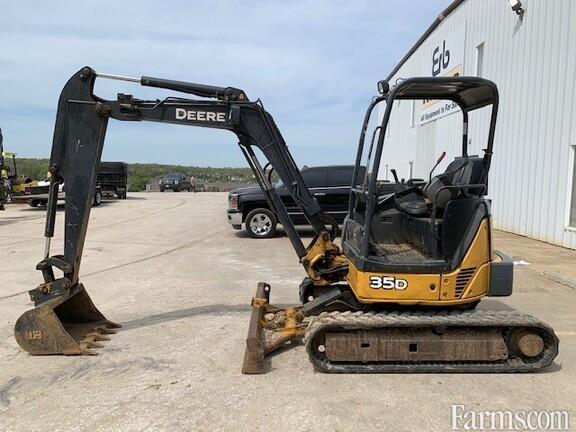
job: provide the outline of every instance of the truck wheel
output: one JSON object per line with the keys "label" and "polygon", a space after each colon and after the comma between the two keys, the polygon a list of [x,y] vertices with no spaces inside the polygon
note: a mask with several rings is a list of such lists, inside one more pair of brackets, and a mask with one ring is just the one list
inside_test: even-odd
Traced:
{"label": "truck wheel", "polygon": [[93,206],[97,207],[98,205],[99,207],[102,201],[102,194],[100,190],[96,190],[95,193],[93,202]]}
{"label": "truck wheel", "polygon": [[275,235],[277,223],[276,216],[270,210],[262,208],[257,208],[248,213],[245,221],[246,229],[250,237],[255,238],[269,238]]}

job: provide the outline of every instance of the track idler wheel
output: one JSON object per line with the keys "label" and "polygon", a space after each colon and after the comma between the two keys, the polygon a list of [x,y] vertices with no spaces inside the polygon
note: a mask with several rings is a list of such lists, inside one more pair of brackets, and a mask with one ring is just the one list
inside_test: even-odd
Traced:
{"label": "track idler wheel", "polygon": [[99,342],[110,340],[107,334],[113,334],[120,325],[106,319],[93,304],[83,285],[79,284],[70,289],[71,294],[66,297],[59,297],[49,300],[26,312],[17,319],[14,332],[16,340],[23,349],[33,355],[98,355],[92,348],[101,348],[105,346]]}
{"label": "track idler wheel", "polygon": [[509,346],[516,354],[528,358],[534,358],[539,356],[544,351],[545,345],[544,340],[536,331],[527,329],[514,330],[509,337]]}

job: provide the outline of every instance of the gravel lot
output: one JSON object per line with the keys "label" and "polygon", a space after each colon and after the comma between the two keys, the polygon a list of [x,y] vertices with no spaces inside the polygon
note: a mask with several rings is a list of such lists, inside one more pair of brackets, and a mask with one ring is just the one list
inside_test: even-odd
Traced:
{"label": "gravel lot", "polygon": [[[314,372],[301,345],[274,355],[269,374],[243,377],[240,372],[250,311],[249,302],[259,280],[272,284],[272,301],[277,304],[295,303],[303,272],[287,239],[281,235],[269,240],[253,240],[226,224],[226,195],[222,193],[132,193],[126,201],[110,201],[93,210],[80,277],[97,306],[107,317],[124,325],[97,357],[32,357],[21,351],[12,337],[16,317],[31,306],[26,292],[41,282],[41,274],[33,269],[42,257],[44,210],[14,205],[0,213],[0,378],[0,431],[63,431],[226,430],[243,431],[308,430],[449,431],[451,404],[464,404],[467,409],[486,410],[574,409],[576,382],[576,348],[575,285],[549,275],[534,251],[547,247],[546,259],[564,263],[554,268],[554,275],[562,274],[562,268],[573,269],[576,253],[509,234],[497,234],[495,246],[533,264],[516,267],[515,295],[503,301],[485,300],[481,308],[516,308],[548,321],[559,333],[561,353],[552,369],[545,373],[522,375],[327,375]],[[62,244],[63,211],[59,211],[59,233],[53,244],[55,253]]]}

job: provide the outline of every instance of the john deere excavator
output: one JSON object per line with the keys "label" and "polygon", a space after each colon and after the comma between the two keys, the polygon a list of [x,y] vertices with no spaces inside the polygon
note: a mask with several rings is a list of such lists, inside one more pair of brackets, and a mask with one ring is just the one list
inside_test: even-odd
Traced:
{"label": "john deere excavator", "polygon": [[[473,77],[409,78],[390,89],[384,80],[378,85],[380,95],[371,101],[362,126],[351,193],[349,212],[342,232],[342,248],[333,243],[339,227],[322,210],[306,186],[274,120],[259,101],[250,101],[243,90],[146,77],[132,78],[98,73],[86,66],[71,77],[63,89],[59,102],[50,164],[51,182],[47,212],[45,258],[37,265],[45,281],[29,293],[37,307],[23,314],[16,323],[15,336],[22,348],[33,354],[96,354],[95,348],[120,326],[106,319],[95,307],[78,277],[99,162],[108,121],[151,121],[229,130],[238,136],[238,144],[284,228],[307,275],[300,287],[301,305],[281,309],[270,304],[270,285],[258,283],[248,334],[243,373],[264,373],[266,355],[290,340],[304,338],[309,358],[317,370],[325,372],[529,372],[549,367],[558,352],[558,340],[552,328],[535,318],[515,311],[473,310],[484,296],[509,296],[512,291],[513,266],[509,258],[492,250],[490,203],[485,197],[492,155],[499,94],[493,82]],[[379,194],[378,170],[394,101],[403,99],[451,100],[461,108],[463,126],[461,154],[441,173],[430,177],[425,185],[413,181],[397,182],[394,195]],[[127,94],[119,94],[116,100],[105,100],[93,94],[96,78],[118,79],[194,95],[203,99],[169,97],[162,100],[141,100]],[[317,234],[305,248],[255,152],[258,148],[290,191]],[[468,116],[471,111],[492,106],[487,143],[482,157],[468,154]],[[54,233],[57,187],[66,181],[64,255],[50,255],[50,240]],[[376,128],[368,133],[369,123],[378,104],[385,104],[384,114]],[[56,279],[54,269],[64,274]]]}

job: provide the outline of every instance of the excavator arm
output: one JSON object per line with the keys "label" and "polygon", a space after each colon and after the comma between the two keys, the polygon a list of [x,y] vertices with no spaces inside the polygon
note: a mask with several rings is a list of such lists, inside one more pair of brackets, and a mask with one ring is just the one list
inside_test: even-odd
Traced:
{"label": "excavator arm", "polygon": [[[333,224],[333,230],[337,229],[333,220],[323,213],[319,205],[306,186],[281,134],[271,115],[267,113],[260,102],[250,102],[242,90],[145,77],[138,80],[142,85],[178,91],[216,100],[200,100],[173,98],[151,101],[137,99],[130,95],[119,94],[117,100],[105,100],[93,95],[94,83],[99,75],[87,66],[74,75],[65,86],[60,97],[50,165],[53,184],[66,182],[65,242],[64,259],[70,267],[71,273],[64,272],[72,284],[77,283],[81,256],[86,233],[97,173],[109,119],[124,121],[149,121],[229,130],[237,135],[239,145],[267,198],[278,216],[298,256],[312,277],[315,273],[307,269],[311,260],[306,258],[308,252],[295,229],[281,200],[266,176],[254,152],[254,147],[258,148],[268,160],[292,195],[318,236],[335,235],[327,231],[325,224]],[[46,237],[52,237],[55,211],[48,211]],[[101,77],[129,80],[135,79],[102,74]]]}
{"label": "excavator arm", "polygon": [[[133,78],[97,73],[89,67],[84,67],[70,78],[62,91],[59,101],[49,170],[51,179],[45,231],[46,242],[45,257],[36,267],[43,272],[44,282],[30,293],[37,307],[22,316],[16,326],[16,338],[27,351],[38,354],[53,353],[85,354],[106,333],[118,326],[107,320],[94,306],[78,278],[99,165],[109,120],[130,121],[149,121],[228,130],[237,135],[238,143],[269,203],[276,213],[309,278],[316,286],[323,287],[342,280],[347,272],[347,261],[332,241],[338,229],[336,222],[325,214],[306,186],[282,136],[270,115],[259,101],[251,102],[242,90],[231,87],[219,87],[147,77]],[[201,100],[171,97],[161,100],[141,100],[126,94],[119,94],[116,100],[105,100],[93,94],[97,77],[137,82],[144,86],[162,88],[205,98]],[[257,158],[255,148],[259,149],[287,187],[317,234],[308,247],[304,246],[283,204]],[[50,241],[54,234],[58,188],[64,184],[66,189],[64,247],[63,255],[50,255]],[[60,324],[75,343],[65,339],[51,346],[48,339],[56,339]],[[51,338],[45,337],[42,329],[52,328]],[[59,279],[54,276],[54,269],[59,269],[64,274]],[[268,301],[269,292],[256,297]],[[86,337],[86,331],[93,332],[94,338]],[[333,225],[329,231],[325,225]]]}

